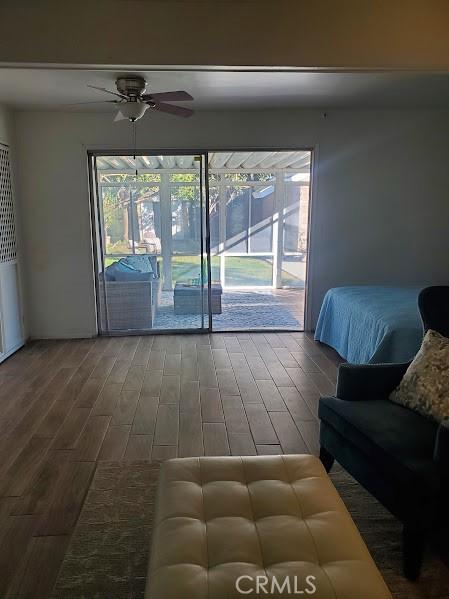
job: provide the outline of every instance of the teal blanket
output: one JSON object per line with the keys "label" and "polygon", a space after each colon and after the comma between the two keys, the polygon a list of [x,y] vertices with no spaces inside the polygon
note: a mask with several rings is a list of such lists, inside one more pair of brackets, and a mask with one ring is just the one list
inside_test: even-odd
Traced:
{"label": "teal blanket", "polygon": [[423,328],[417,305],[417,298],[421,288],[362,286],[333,288],[328,291],[323,301],[315,333],[315,339],[332,347],[349,362],[357,364],[370,363],[393,363],[406,362],[412,359],[419,349],[423,335]]}

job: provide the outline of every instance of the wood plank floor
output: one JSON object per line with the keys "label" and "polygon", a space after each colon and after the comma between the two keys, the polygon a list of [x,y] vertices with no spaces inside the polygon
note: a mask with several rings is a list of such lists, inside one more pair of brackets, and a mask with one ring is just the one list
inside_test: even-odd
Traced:
{"label": "wood plank floor", "polygon": [[333,392],[339,359],[332,351],[317,344],[305,333],[232,334],[147,336],[61,341],[37,341],[28,345],[0,366],[0,598],[47,597],[50,593],[98,461],[167,459],[175,456],[234,455],[318,452],[317,404],[320,394]]}

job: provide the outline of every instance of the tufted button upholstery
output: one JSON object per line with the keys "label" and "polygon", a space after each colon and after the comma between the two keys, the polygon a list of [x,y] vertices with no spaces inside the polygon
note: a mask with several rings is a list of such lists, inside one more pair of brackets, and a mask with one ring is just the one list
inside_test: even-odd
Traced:
{"label": "tufted button upholstery", "polygon": [[[306,576],[314,576],[316,592],[296,594],[321,599],[383,599],[391,596],[348,512],[318,459],[308,455],[287,455],[283,456],[186,458],[169,460],[162,465],[160,478],[149,573],[146,592],[146,599],[228,599],[264,596],[294,596],[293,577],[297,579],[297,590],[313,589],[306,584]],[[285,578],[290,577],[290,595],[286,586],[283,592],[263,593],[248,577],[239,584],[246,594],[238,593],[235,580],[242,576],[275,578],[282,584]]]}

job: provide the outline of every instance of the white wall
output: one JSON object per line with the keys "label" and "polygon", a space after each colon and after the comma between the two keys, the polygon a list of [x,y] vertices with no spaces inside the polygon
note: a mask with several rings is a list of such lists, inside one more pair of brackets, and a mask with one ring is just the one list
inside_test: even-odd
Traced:
{"label": "white wall", "polygon": [[[152,115],[139,122],[138,145],[141,149],[172,148],[195,149],[316,147],[316,175],[311,236],[310,291],[311,324],[315,323],[325,291],[332,286],[352,284],[389,284],[404,285],[449,283],[449,111],[328,111],[326,119],[320,111],[280,111],[201,113],[186,121],[160,114]],[[25,251],[30,334],[34,337],[84,336],[96,333],[86,153],[88,149],[123,149],[132,147],[132,128],[125,122],[112,124],[112,115],[97,114],[37,113],[17,113],[17,139],[19,157],[19,189]]]}

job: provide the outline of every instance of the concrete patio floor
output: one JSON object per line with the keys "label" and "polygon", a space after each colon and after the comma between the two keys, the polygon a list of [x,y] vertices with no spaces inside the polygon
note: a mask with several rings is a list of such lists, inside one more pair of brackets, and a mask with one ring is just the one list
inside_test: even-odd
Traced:
{"label": "concrete patio floor", "polygon": [[[303,330],[304,326],[304,289],[285,289],[259,290],[255,289],[248,290],[227,290],[222,293],[222,314],[213,315],[213,330],[218,331],[222,330],[269,329]],[[197,314],[178,315],[174,313],[173,302],[173,291],[163,291],[161,295],[161,301],[158,307],[154,327],[158,329],[188,329],[201,327],[201,316]],[[205,320],[207,326],[207,316]]]}

